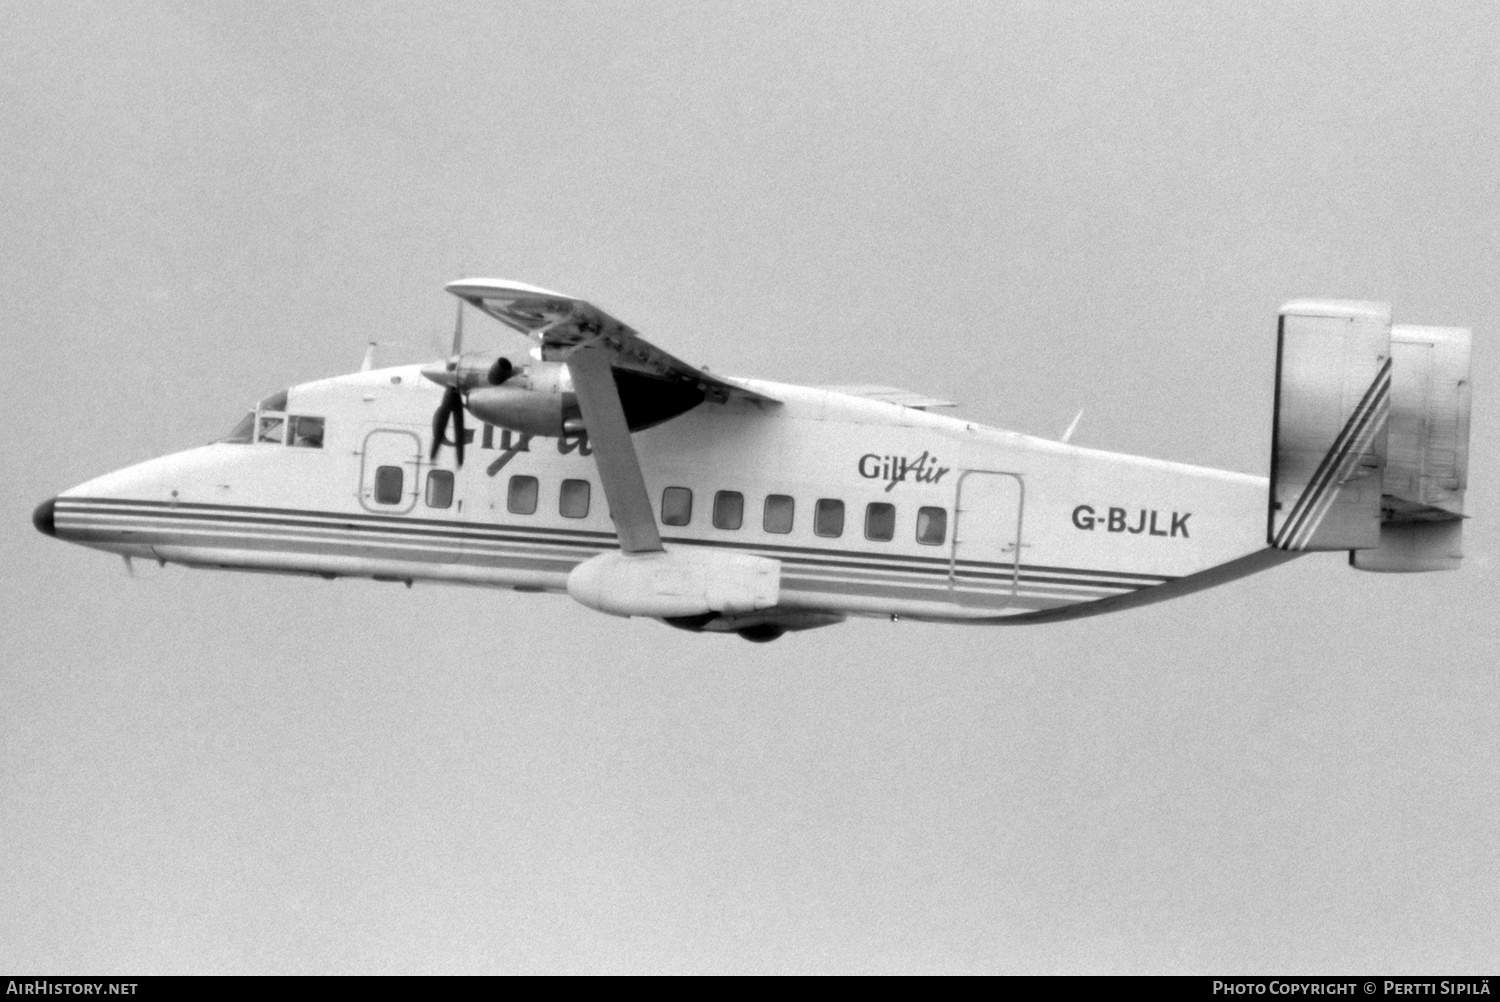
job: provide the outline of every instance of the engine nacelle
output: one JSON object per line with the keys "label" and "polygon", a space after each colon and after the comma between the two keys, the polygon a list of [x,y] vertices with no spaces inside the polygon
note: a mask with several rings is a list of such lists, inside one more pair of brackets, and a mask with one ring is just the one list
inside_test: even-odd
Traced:
{"label": "engine nacelle", "polygon": [[582,420],[575,394],[534,389],[509,383],[496,387],[483,387],[469,392],[467,410],[480,420],[504,429],[542,437],[560,437],[569,430],[570,422],[575,429]]}
{"label": "engine nacelle", "polygon": [[466,392],[467,411],[483,422],[505,429],[535,436],[558,437],[581,428],[580,411],[572,388],[571,375],[564,364],[544,361],[517,366],[507,358],[475,353],[463,355],[451,369],[453,385]]}

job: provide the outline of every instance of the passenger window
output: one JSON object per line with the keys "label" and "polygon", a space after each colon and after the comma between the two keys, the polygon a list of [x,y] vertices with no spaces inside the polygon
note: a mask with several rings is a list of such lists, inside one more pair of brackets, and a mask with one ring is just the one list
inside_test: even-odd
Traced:
{"label": "passenger window", "polygon": [[888,541],[893,538],[895,526],[895,508],[893,504],[887,503],[870,503],[867,507],[865,526],[865,535],[867,539],[874,541]]}
{"label": "passenger window", "polygon": [[570,518],[585,518],[589,512],[591,488],[588,480],[568,479],[562,482],[559,500],[559,510],[561,515]]}
{"label": "passenger window", "polygon": [[298,447],[321,448],[323,443],[324,429],[324,419],[320,417],[293,416],[290,420],[291,424],[291,445]]}
{"label": "passenger window", "polygon": [[451,507],[453,498],[454,482],[454,475],[451,471],[439,470],[433,470],[428,473],[426,488],[426,503],[429,507],[444,509]]}
{"label": "passenger window", "polygon": [[692,490],[680,487],[668,487],[663,490],[661,504],[661,516],[663,525],[682,526],[689,524],[692,511]]}
{"label": "passenger window", "polygon": [[256,440],[259,443],[266,443],[283,444],[285,439],[285,416],[281,414],[262,414],[259,419],[259,428]]}
{"label": "passenger window", "polygon": [[794,498],[784,495],[768,495],[765,501],[763,519],[763,527],[766,532],[782,534],[788,533],[792,530],[794,515]]}
{"label": "passenger window", "polygon": [[517,475],[510,478],[508,490],[507,507],[510,513],[527,515],[534,514],[537,508],[538,490],[538,480],[531,476]]}
{"label": "passenger window", "polygon": [[743,525],[743,494],[732,491],[720,491],[715,494],[713,517],[714,528],[736,530]]}
{"label": "passenger window", "polygon": [[375,480],[375,499],[377,503],[386,504],[400,504],[403,499],[403,483],[404,477],[402,468],[398,466],[379,466],[376,471]]}
{"label": "passenger window", "polygon": [[918,513],[916,525],[916,538],[918,543],[926,545],[940,545],[946,540],[946,509],[938,507],[921,507]]}
{"label": "passenger window", "polygon": [[844,528],[845,505],[841,500],[827,499],[819,499],[815,505],[814,526],[815,535],[835,538],[841,536]]}

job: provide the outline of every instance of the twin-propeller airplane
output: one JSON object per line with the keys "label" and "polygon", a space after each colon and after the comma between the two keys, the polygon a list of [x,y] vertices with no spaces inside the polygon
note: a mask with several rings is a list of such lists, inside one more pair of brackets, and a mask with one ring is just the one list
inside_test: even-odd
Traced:
{"label": "twin-propeller airplane", "polygon": [[1046,622],[1145,605],[1229,581],[1313,551],[1347,551],[1353,567],[1381,572],[1455,569],[1460,561],[1469,418],[1469,330],[1392,325],[1386,304],[1295,300],[1281,309],[1270,478],[1113,454],[986,427],[935,413],[948,402],[885,386],[807,387],[720,376],[678,360],[589,303],[513,281],[459,280],[448,292],[537,342],[527,359],[462,353],[461,321],[447,362],[373,370],[302,384],[264,398],[222,441],[129,467],[70,489],[37,507],[33,522],[43,533],[126,556],[191,566],[397,581],[438,581],[568,595],[597,611],[763,641],[858,615],[969,623]]}

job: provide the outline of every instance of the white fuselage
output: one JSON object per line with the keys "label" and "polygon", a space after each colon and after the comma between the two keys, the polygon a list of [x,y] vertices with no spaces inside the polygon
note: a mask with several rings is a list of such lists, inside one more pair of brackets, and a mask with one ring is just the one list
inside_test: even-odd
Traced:
{"label": "white fuselage", "polygon": [[[824,390],[746,380],[743,384],[783,404],[707,403],[633,437],[665,545],[726,549],[779,560],[781,610],[971,621],[1048,618],[1049,611],[1111,599],[1102,610],[1165,584],[1193,577],[1266,550],[1267,479],[1096,451],[1005,432],[911,408]],[[61,538],[124,554],[196,566],[473,584],[527,591],[564,591],[572,568],[618,544],[586,437],[530,438],[481,425],[457,470],[451,446],[430,462],[431,418],[441,392],[413,366],[364,372],[292,387],[284,414],[322,419],[320,446],[275,442],[220,443],[153,460],[82,484],[56,498],[55,529]]]}

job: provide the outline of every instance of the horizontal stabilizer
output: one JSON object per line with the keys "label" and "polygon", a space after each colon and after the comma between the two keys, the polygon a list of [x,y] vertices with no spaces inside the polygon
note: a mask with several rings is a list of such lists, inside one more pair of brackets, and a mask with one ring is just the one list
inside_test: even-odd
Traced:
{"label": "horizontal stabilizer", "polygon": [[1459,569],[1462,558],[1462,520],[1383,523],[1380,534],[1380,545],[1374,549],[1350,550],[1350,565],[1361,570],[1383,572],[1421,572]]}

